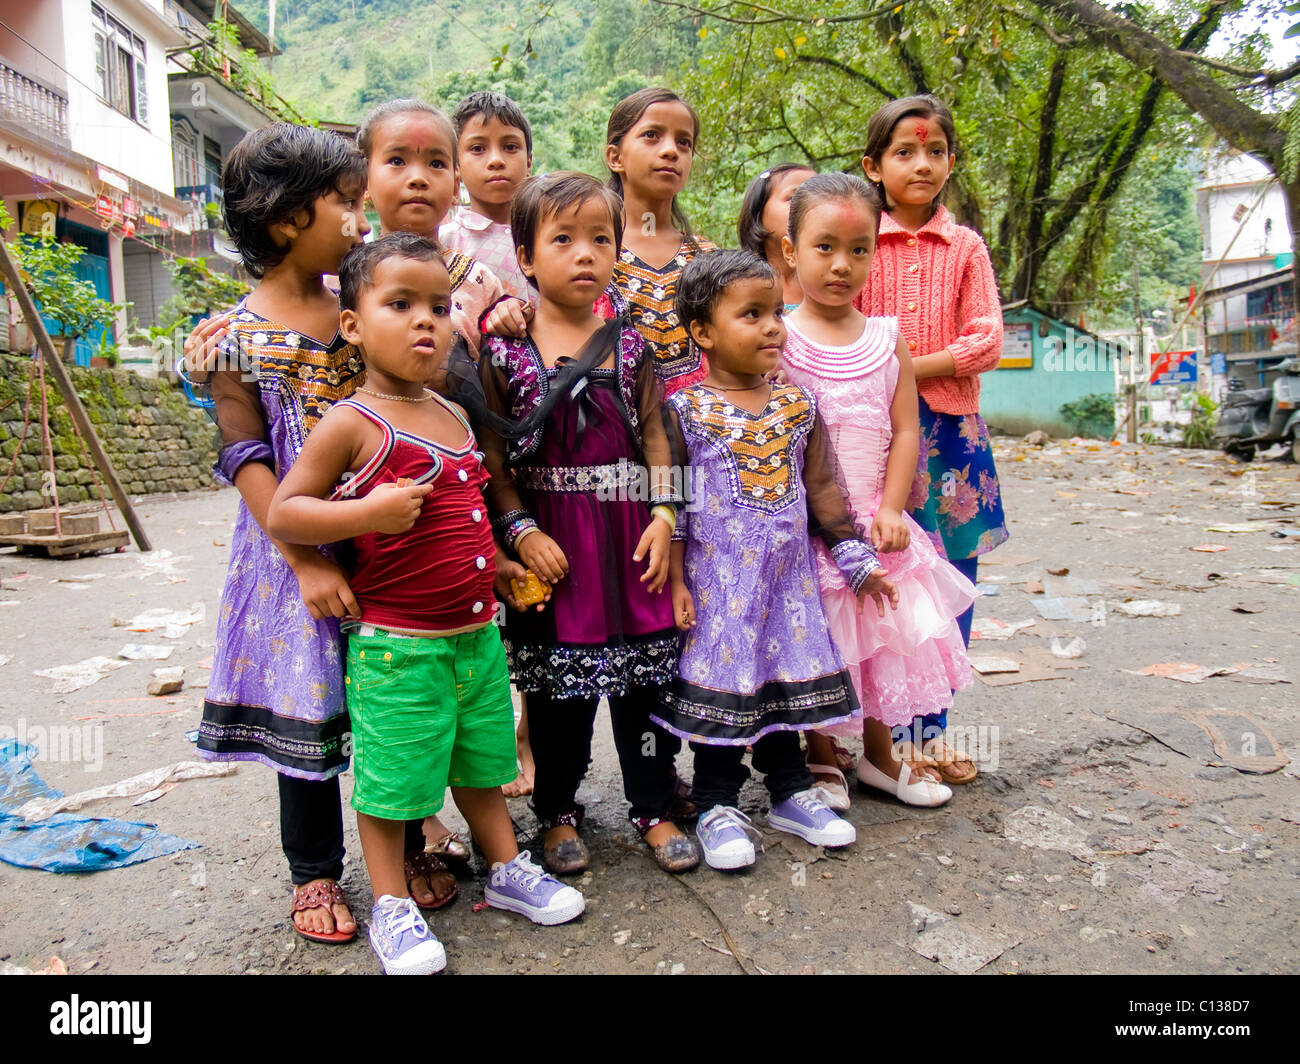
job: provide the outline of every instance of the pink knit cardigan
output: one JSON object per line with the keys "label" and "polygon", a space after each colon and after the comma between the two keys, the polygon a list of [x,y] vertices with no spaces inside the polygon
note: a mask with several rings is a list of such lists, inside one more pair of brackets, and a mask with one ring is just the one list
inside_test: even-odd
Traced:
{"label": "pink knit cardigan", "polygon": [[868,316],[893,316],[899,320],[900,331],[914,358],[947,349],[954,359],[956,376],[933,377],[918,381],[918,391],[933,411],[958,415],[979,413],[979,374],[997,366],[1002,349],[1002,322],[1000,300],[986,244],[976,232],[955,222],[943,206],[916,234],[907,231],[886,212],[881,217],[876,253],[866,285],[855,299],[855,306]]}

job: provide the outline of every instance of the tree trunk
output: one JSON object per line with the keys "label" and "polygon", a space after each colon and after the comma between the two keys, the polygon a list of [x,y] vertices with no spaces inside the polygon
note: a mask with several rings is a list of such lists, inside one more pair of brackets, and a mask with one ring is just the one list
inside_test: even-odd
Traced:
{"label": "tree trunk", "polygon": [[1046,210],[1046,201],[1051,189],[1055,148],[1056,114],[1065,78],[1066,62],[1064,56],[1057,56],[1051,68],[1046,94],[1041,112],[1036,166],[1018,269],[1011,291],[1012,299],[1031,299],[1041,259],[1040,247]]}
{"label": "tree trunk", "polygon": [[1285,182],[1278,179],[1285,197],[1289,224],[1292,236],[1292,340],[1300,345],[1300,253],[1300,241],[1297,237],[1300,232],[1300,181]]}
{"label": "tree trunk", "polygon": [[[1159,79],[1189,107],[1202,117],[1226,142],[1240,150],[1260,154],[1276,173],[1280,167],[1286,133],[1276,118],[1257,111],[1240,100],[1229,88],[1218,83],[1205,69],[1178,53],[1177,49],[1132,21],[1110,11],[1091,0],[1030,0],[1040,9],[1069,21],[1091,38]],[[1231,0],[1212,0],[1209,9],[1219,13],[1230,8]]]}

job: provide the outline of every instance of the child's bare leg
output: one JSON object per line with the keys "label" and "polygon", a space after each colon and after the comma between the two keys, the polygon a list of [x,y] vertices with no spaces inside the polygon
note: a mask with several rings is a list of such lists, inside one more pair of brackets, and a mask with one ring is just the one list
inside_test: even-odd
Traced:
{"label": "child's bare leg", "polygon": [[498,863],[509,863],[519,852],[512,822],[510,818],[502,788],[462,788],[452,788],[457,806],[469,824],[474,840],[490,867]]}
{"label": "child's bare leg", "polygon": [[[908,771],[906,764],[900,757],[893,741],[892,729],[879,720],[869,717],[864,719],[864,745],[865,755],[872,765],[893,779],[897,779],[902,771]],[[915,783],[927,778],[937,782],[942,782],[938,772],[930,768],[922,770],[912,769],[909,774],[908,783]]]}
{"label": "child's bare leg", "polygon": [[384,895],[400,898],[409,897],[403,867],[405,826],[403,821],[385,820],[358,812],[358,829],[364,857],[376,901]]}
{"label": "child's bare leg", "polygon": [[[809,766],[815,765],[836,767],[835,746],[830,736],[817,731],[807,731],[805,735],[807,746],[807,754],[806,761]],[[840,777],[835,774],[813,770],[814,782],[827,782],[840,783]]]}
{"label": "child's bare leg", "polygon": [[529,740],[528,713],[526,695],[520,692],[521,714],[516,734],[517,756],[520,768],[517,779],[503,788],[503,793],[509,798],[526,796],[533,793],[534,784],[535,764]]}

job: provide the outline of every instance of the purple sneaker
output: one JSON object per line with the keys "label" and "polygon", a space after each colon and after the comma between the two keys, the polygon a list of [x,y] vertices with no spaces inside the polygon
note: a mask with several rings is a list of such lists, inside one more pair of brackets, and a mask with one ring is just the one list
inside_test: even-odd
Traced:
{"label": "purple sneaker", "polygon": [[714,869],[731,870],[750,867],[755,863],[756,855],[751,835],[759,835],[747,816],[735,808],[718,805],[701,815],[696,829],[706,863]]}
{"label": "purple sneaker", "polygon": [[574,888],[565,885],[532,862],[529,851],[521,851],[511,862],[494,867],[484,891],[485,901],[492,907],[522,914],[535,923],[548,926],[566,923],[581,915],[585,909],[585,901],[582,894]]}
{"label": "purple sneaker", "polygon": [[372,910],[369,934],[372,947],[380,959],[385,975],[428,975],[442,970],[446,963],[444,948],[430,930],[412,899],[384,895],[378,899]]}
{"label": "purple sneaker", "polygon": [[812,844],[833,848],[848,846],[856,840],[856,829],[847,821],[840,818],[816,795],[814,790],[804,790],[773,806],[768,815],[768,823],[772,828],[793,834]]}

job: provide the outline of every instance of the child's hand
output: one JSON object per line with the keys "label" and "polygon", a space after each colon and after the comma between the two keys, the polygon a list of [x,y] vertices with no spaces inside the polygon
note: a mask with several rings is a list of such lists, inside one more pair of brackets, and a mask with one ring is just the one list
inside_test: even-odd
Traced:
{"label": "child's hand", "polygon": [[360,610],[342,569],[336,564],[314,552],[315,558],[300,561],[292,567],[299,584],[300,594],[312,618],[318,620],[328,617],[360,617]]}
{"label": "child's hand", "polygon": [[196,325],[184,342],[183,346],[185,371],[189,374],[207,372],[213,368],[217,351],[221,341],[229,334],[229,326],[233,316],[233,309],[202,320]]}
{"label": "child's hand", "polygon": [[906,549],[910,542],[910,531],[899,511],[882,508],[877,511],[871,526],[871,540],[876,551],[882,553],[891,553]]}
{"label": "child's hand", "polygon": [[652,517],[650,525],[645,529],[634,551],[633,560],[639,562],[648,554],[647,571],[640,579],[651,593],[657,593],[661,591],[668,577],[669,565],[669,548],[672,532],[667,522],[659,517]]}
{"label": "child's hand", "polygon": [[696,617],[692,595],[684,582],[676,579],[672,584],[671,591],[675,623],[681,631],[687,631],[696,625]]}
{"label": "child's hand", "polygon": [[569,572],[569,564],[563,552],[551,537],[540,531],[535,531],[517,541],[516,552],[524,565],[550,584],[555,584]]}
{"label": "child's hand", "polygon": [[783,367],[779,366],[764,375],[764,379],[774,386],[783,386],[788,383],[788,377]]}
{"label": "child's hand", "polygon": [[889,570],[882,568],[874,569],[857,593],[857,613],[862,614],[867,597],[874,599],[879,617],[883,618],[885,614],[884,602],[887,598],[891,608],[896,609],[899,599],[897,588],[893,582],[886,579]]}
{"label": "child's hand", "polygon": [[378,486],[365,497],[363,504],[367,505],[372,531],[388,534],[399,534],[409,530],[413,526],[421,511],[423,498],[433,490],[433,484],[406,484],[386,483]]}
{"label": "child's hand", "polygon": [[[528,570],[521,564],[510,559],[498,549],[496,557],[496,574],[494,582],[494,588],[499,598],[506,602],[509,607],[520,612],[526,612],[529,607],[519,603],[515,596],[515,582],[523,583],[527,576]],[[545,603],[549,601],[551,594],[548,586],[542,602],[537,603],[535,608],[539,612],[545,608]]]}
{"label": "child's hand", "polygon": [[482,331],[489,335],[521,338],[526,335],[528,324],[532,319],[535,309],[532,304],[516,297],[509,297],[496,304],[488,314],[483,324]]}

